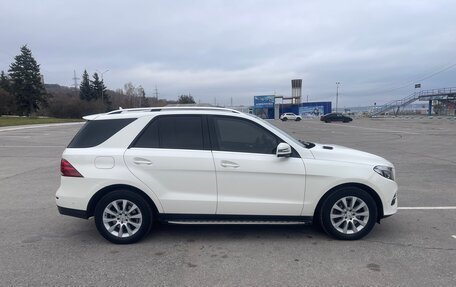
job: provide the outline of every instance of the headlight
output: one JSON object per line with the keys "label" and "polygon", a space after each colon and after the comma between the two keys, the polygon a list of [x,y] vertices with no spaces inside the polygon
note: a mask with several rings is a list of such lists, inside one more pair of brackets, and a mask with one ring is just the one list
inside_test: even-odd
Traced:
{"label": "headlight", "polygon": [[394,172],[392,167],[384,166],[379,165],[374,167],[374,171],[381,175],[382,176],[386,178],[394,181]]}

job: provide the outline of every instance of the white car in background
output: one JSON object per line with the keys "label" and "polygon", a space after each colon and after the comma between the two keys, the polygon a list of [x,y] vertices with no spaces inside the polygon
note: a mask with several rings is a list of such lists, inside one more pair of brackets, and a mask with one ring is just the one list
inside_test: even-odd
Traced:
{"label": "white car in background", "polygon": [[286,222],[317,223],[330,235],[338,239],[352,240],[361,238],[370,232],[376,222],[395,213],[397,208],[395,173],[393,165],[379,156],[339,146],[316,144],[297,140],[269,123],[254,116],[227,109],[217,108],[201,108],[165,107],[120,110],[86,117],[87,122],[73,139],[63,154],[61,162],[61,184],[56,194],[56,203],[61,214],[84,218],[95,217],[95,224],[101,235],[111,242],[122,244],[137,242],[150,231],[154,221],[177,223],[225,222],[238,223],[255,221],[259,223]]}
{"label": "white car in background", "polygon": [[299,115],[297,115],[293,113],[283,113],[280,117],[281,120],[284,121],[291,120],[298,121],[302,120],[302,117]]}

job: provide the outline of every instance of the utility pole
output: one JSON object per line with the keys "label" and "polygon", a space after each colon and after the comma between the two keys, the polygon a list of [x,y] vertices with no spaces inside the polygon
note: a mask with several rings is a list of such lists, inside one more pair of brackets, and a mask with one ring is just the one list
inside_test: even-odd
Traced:
{"label": "utility pole", "polygon": [[73,76],[74,86],[74,90],[77,94],[78,90],[78,82],[79,78],[77,77],[76,76],[76,70],[73,70]]}
{"label": "utility pole", "polygon": [[159,96],[158,90],[156,85],[155,84],[154,94],[156,99],[158,100],[158,94]]}
{"label": "utility pole", "polygon": [[77,89],[78,87],[78,82],[79,78],[76,76],[76,72],[74,69],[74,75],[72,79],[73,79],[74,83],[74,88]]}
{"label": "utility pole", "polygon": [[[103,72],[99,72],[97,69],[96,71],[100,73],[98,74],[101,74],[101,80],[104,86],[104,84],[103,75],[109,71],[109,69],[107,69]],[[103,94],[103,88],[101,91],[101,95],[102,103],[104,103]]]}
{"label": "utility pole", "polygon": [[339,88],[340,82],[336,82],[336,108],[335,112],[337,113],[338,109],[338,100]]}

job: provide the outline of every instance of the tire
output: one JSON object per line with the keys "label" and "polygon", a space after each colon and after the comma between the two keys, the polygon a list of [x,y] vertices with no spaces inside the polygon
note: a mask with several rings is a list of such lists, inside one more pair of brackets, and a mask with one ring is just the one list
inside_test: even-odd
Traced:
{"label": "tire", "polygon": [[325,120],[325,123],[330,123],[332,121],[328,120]]}
{"label": "tire", "polygon": [[[323,229],[328,235],[340,240],[355,240],[360,239],[368,234],[372,229],[377,219],[378,214],[376,202],[369,193],[361,189],[354,187],[348,187],[334,191],[330,196],[326,198],[321,207],[320,214],[320,222]],[[353,207],[353,200],[355,200]]]}
{"label": "tire", "polygon": [[[130,244],[138,241],[148,234],[152,226],[153,218],[153,213],[151,208],[145,199],[141,196],[128,190],[117,190],[109,193],[102,198],[96,205],[94,214],[95,218],[95,222],[97,229],[102,236],[109,241],[116,244]],[[111,232],[108,228],[112,228]],[[106,222],[103,220],[109,220]]]}
{"label": "tire", "polygon": [[281,120],[285,121],[289,120],[285,117]]}
{"label": "tire", "polygon": [[301,121],[301,118],[296,118],[295,121]]}

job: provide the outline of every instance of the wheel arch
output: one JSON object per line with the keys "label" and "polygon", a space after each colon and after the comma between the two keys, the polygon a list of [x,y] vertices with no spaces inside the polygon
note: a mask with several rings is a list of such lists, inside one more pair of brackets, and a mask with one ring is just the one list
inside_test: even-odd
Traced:
{"label": "wheel arch", "polygon": [[355,187],[367,192],[370,196],[371,195],[375,202],[377,207],[378,213],[376,222],[380,223],[380,219],[383,218],[384,211],[383,210],[383,205],[380,197],[377,192],[370,187],[364,184],[358,183],[346,183],[339,185],[332,188],[325,193],[320,199],[315,209],[313,218],[317,219],[318,217],[319,219],[320,211],[321,207],[324,201],[334,192],[342,188]]}
{"label": "wheel arch", "polygon": [[159,212],[156,205],[150,197],[143,191],[136,187],[130,185],[122,184],[115,184],[103,188],[96,192],[89,201],[87,208],[87,218],[94,216],[94,211],[97,204],[101,198],[112,191],[119,190],[128,190],[137,194],[143,197],[151,207],[154,214],[158,216]]}

